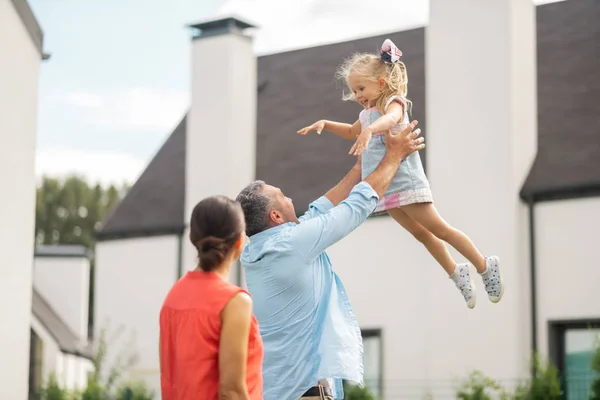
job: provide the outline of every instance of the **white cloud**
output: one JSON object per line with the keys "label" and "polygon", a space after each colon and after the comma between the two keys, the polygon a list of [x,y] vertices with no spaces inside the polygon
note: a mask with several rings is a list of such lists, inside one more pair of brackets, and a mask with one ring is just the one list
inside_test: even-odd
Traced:
{"label": "white cloud", "polygon": [[109,152],[87,151],[56,148],[38,151],[36,158],[36,177],[47,175],[60,178],[68,175],[75,174],[85,177],[90,183],[99,183],[103,185],[128,183],[133,184],[146,166],[146,161],[140,159],[128,154]]}
{"label": "white cloud", "polygon": [[429,2],[424,0],[370,0],[367,5],[363,0],[298,0],[293,3],[293,10],[289,10],[291,3],[279,0],[226,0],[218,10],[219,14],[234,14],[256,23],[260,27],[255,33],[255,49],[260,54],[276,52],[297,48],[306,47],[401,30],[426,24]]}
{"label": "white cloud", "polygon": [[67,93],[62,100],[70,105],[86,109],[85,118],[90,122],[109,129],[124,129],[136,131],[169,131],[177,124],[189,106],[190,98],[188,91],[168,90],[160,90],[148,88],[133,88],[128,90],[114,91],[82,91]]}
{"label": "white cloud", "polygon": [[[218,15],[236,15],[258,25],[259,29],[254,34],[255,49],[258,54],[264,54],[349,40],[356,38],[373,36],[384,33],[404,30],[426,25],[429,19],[429,0],[370,0],[366,2],[362,0],[297,0],[293,2],[278,0],[224,0],[218,11]],[[533,0],[534,5],[566,0]],[[397,43],[401,49],[403,44]],[[381,44],[374,43],[374,47]]]}

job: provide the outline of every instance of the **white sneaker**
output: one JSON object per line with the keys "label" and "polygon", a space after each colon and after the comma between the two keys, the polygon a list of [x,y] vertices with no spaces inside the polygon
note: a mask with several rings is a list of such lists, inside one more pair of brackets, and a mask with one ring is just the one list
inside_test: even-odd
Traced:
{"label": "white sneaker", "polygon": [[468,308],[473,309],[476,303],[476,291],[474,283],[470,278],[469,267],[469,263],[463,263],[461,264],[457,264],[454,273],[450,277],[454,282],[456,286],[460,291],[464,298],[467,304]]}
{"label": "white sneaker", "polygon": [[503,295],[504,291],[504,287],[503,278],[501,273],[499,269],[499,258],[496,256],[486,257],[486,270],[480,274],[483,280],[490,302],[496,303],[500,301]]}

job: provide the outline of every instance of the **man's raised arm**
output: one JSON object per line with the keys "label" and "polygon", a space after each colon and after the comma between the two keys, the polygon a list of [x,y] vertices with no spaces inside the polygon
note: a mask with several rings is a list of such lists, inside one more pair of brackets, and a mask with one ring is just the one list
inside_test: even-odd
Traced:
{"label": "man's raised arm", "polygon": [[392,135],[389,131],[386,135],[386,154],[376,170],[364,180],[352,188],[348,197],[340,201],[340,197],[347,189],[346,185],[352,178],[353,170],[335,187],[326,194],[331,202],[337,201],[339,204],[326,213],[314,218],[304,221],[293,230],[292,239],[295,248],[308,260],[313,259],[329,247],[350,233],[366,220],[375,208],[379,199],[383,196],[391,182],[402,160],[415,151],[424,148],[423,139],[418,137],[420,130],[412,131],[417,124],[416,120],[402,132],[397,135]]}

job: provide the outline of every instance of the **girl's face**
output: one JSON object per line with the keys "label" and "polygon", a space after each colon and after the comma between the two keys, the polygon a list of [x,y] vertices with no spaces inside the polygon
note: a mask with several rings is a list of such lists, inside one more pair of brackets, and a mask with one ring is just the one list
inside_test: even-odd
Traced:
{"label": "girl's face", "polygon": [[350,88],[353,92],[355,100],[362,106],[365,108],[369,108],[374,106],[375,102],[385,83],[383,78],[376,80],[364,75],[352,73],[348,77],[347,81]]}

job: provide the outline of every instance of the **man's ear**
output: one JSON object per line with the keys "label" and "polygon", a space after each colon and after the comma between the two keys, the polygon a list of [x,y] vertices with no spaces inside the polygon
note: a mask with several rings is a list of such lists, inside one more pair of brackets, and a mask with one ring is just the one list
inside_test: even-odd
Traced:
{"label": "man's ear", "polygon": [[283,219],[283,215],[277,210],[271,210],[269,214],[269,218],[274,224],[278,225],[284,222]]}

